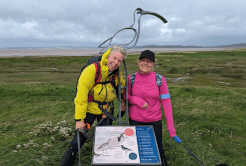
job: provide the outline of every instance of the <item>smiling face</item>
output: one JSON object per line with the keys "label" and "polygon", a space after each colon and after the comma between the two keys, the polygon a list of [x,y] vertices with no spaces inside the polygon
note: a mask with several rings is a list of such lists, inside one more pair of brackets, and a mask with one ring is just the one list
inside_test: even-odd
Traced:
{"label": "smiling face", "polygon": [[109,71],[113,71],[118,68],[119,68],[120,65],[124,58],[124,55],[118,51],[114,51],[107,59],[108,61],[107,65],[109,69]]}
{"label": "smiling face", "polygon": [[143,59],[139,59],[138,64],[140,72],[140,74],[147,74],[151,72],[154,66],[154,63],[151,59],[147,58],[141,58]]}

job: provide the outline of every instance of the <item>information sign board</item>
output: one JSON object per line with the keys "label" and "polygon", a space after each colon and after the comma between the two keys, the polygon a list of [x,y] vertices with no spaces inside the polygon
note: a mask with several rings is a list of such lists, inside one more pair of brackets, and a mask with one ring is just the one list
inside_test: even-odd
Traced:
{"label": "information sign board", "polygon": [[124,165],[146,165],[157,166],[161,165],[161,162],[154,132],[152,126],[95,126],[95,133],[93,150],[92,163],[90,163],[94,166],[104,165],[117,165],[115,166]]}

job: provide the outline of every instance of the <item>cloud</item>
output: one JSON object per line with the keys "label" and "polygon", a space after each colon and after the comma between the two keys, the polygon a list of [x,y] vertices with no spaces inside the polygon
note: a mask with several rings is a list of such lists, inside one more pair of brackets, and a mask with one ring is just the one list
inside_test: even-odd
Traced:
{"label": "cloud", "polygon": [[[123,28],[130,27],[133,23],[133,13],[136,8],[140,7],[145,10],[155,12],[163,16],[168,20],[168,24],[164,24],[160,19],[151,15],[143,15],[140,20],[140,35],[138,45],[148,44],[165,45],[171,44],[194,45],[214,45],[234,42],[238,43],[246,39],[246,16],[244,6],[246,5],[246,1],[240,0],[228,1],[230,0],[219,1],[205,0],[190,0],[186,1],[178,0],[116,0],[103,0],[105,1],[93,0],[88,1],[80,0],[54,0],[50,1],[46,0],[14,0],[10,1],[6,0],[2,0],[0,10],[0,47],[12,47],[25,44],[26,46],[35,45],[46,46],[55,45],[89,45],[96,46],[105,40],[111,37],[119,30]],[[130,42],[134,36],[134,32],[130,30],[119,32],[113,42],[120,44]],[[136,13],[136,22],[134,28],[138,29],[137,25],[139,16]]]}

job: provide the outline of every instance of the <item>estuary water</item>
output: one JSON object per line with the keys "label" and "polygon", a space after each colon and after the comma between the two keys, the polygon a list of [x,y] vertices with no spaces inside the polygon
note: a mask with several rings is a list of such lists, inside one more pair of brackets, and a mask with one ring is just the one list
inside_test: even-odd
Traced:
{"label": "estuary water", "polygon": [[[0,49],[0,57],[5,58],[12,57],[16,57],[35,56],[39,56],[43,57],[48,56],[93,56],[100,55],[99,53],[101,49],[95,49],[97,48],[93,49]],[[141,48],[137,49],[136,48],[127,50],[128,55],[129,54],[139,54],[144,50],[148,49],[156,53],[163,52],[188,52],[207,51],[216,51],[231,50],[235,50],[232,48]]]}

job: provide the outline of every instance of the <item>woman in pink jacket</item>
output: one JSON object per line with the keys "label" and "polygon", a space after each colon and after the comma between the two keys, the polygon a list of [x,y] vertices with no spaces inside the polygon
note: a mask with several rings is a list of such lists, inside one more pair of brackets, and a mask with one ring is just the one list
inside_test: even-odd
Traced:
{"label": "woman in pink jacket", "polygon": [[[130,124],[135,126],[140,125],[152,125],[156,136],[159,152],[162,160],[162,164],[167,166],[167,162],[165,156],[162,143],[162,118],[161,103],[163,108],[168,130],[171,138],[172,136],[176,142],[181,143],[181,141],[177,135],[176,137],[176,132],[174,126],[173,119],[171,102],[169,92],[165,78],[161,75],[154,73],[152,70],[154,66],[155,58],[155,54],[148,50],[144,50],[141,54],[138,62],[139,70],[138,72],[128,76],[128,80],[129,80],[128,84],[129,92],[128,94],[130,107],[129,108],[129,120]],[[157,86],[162,82],[160,87]]]}

